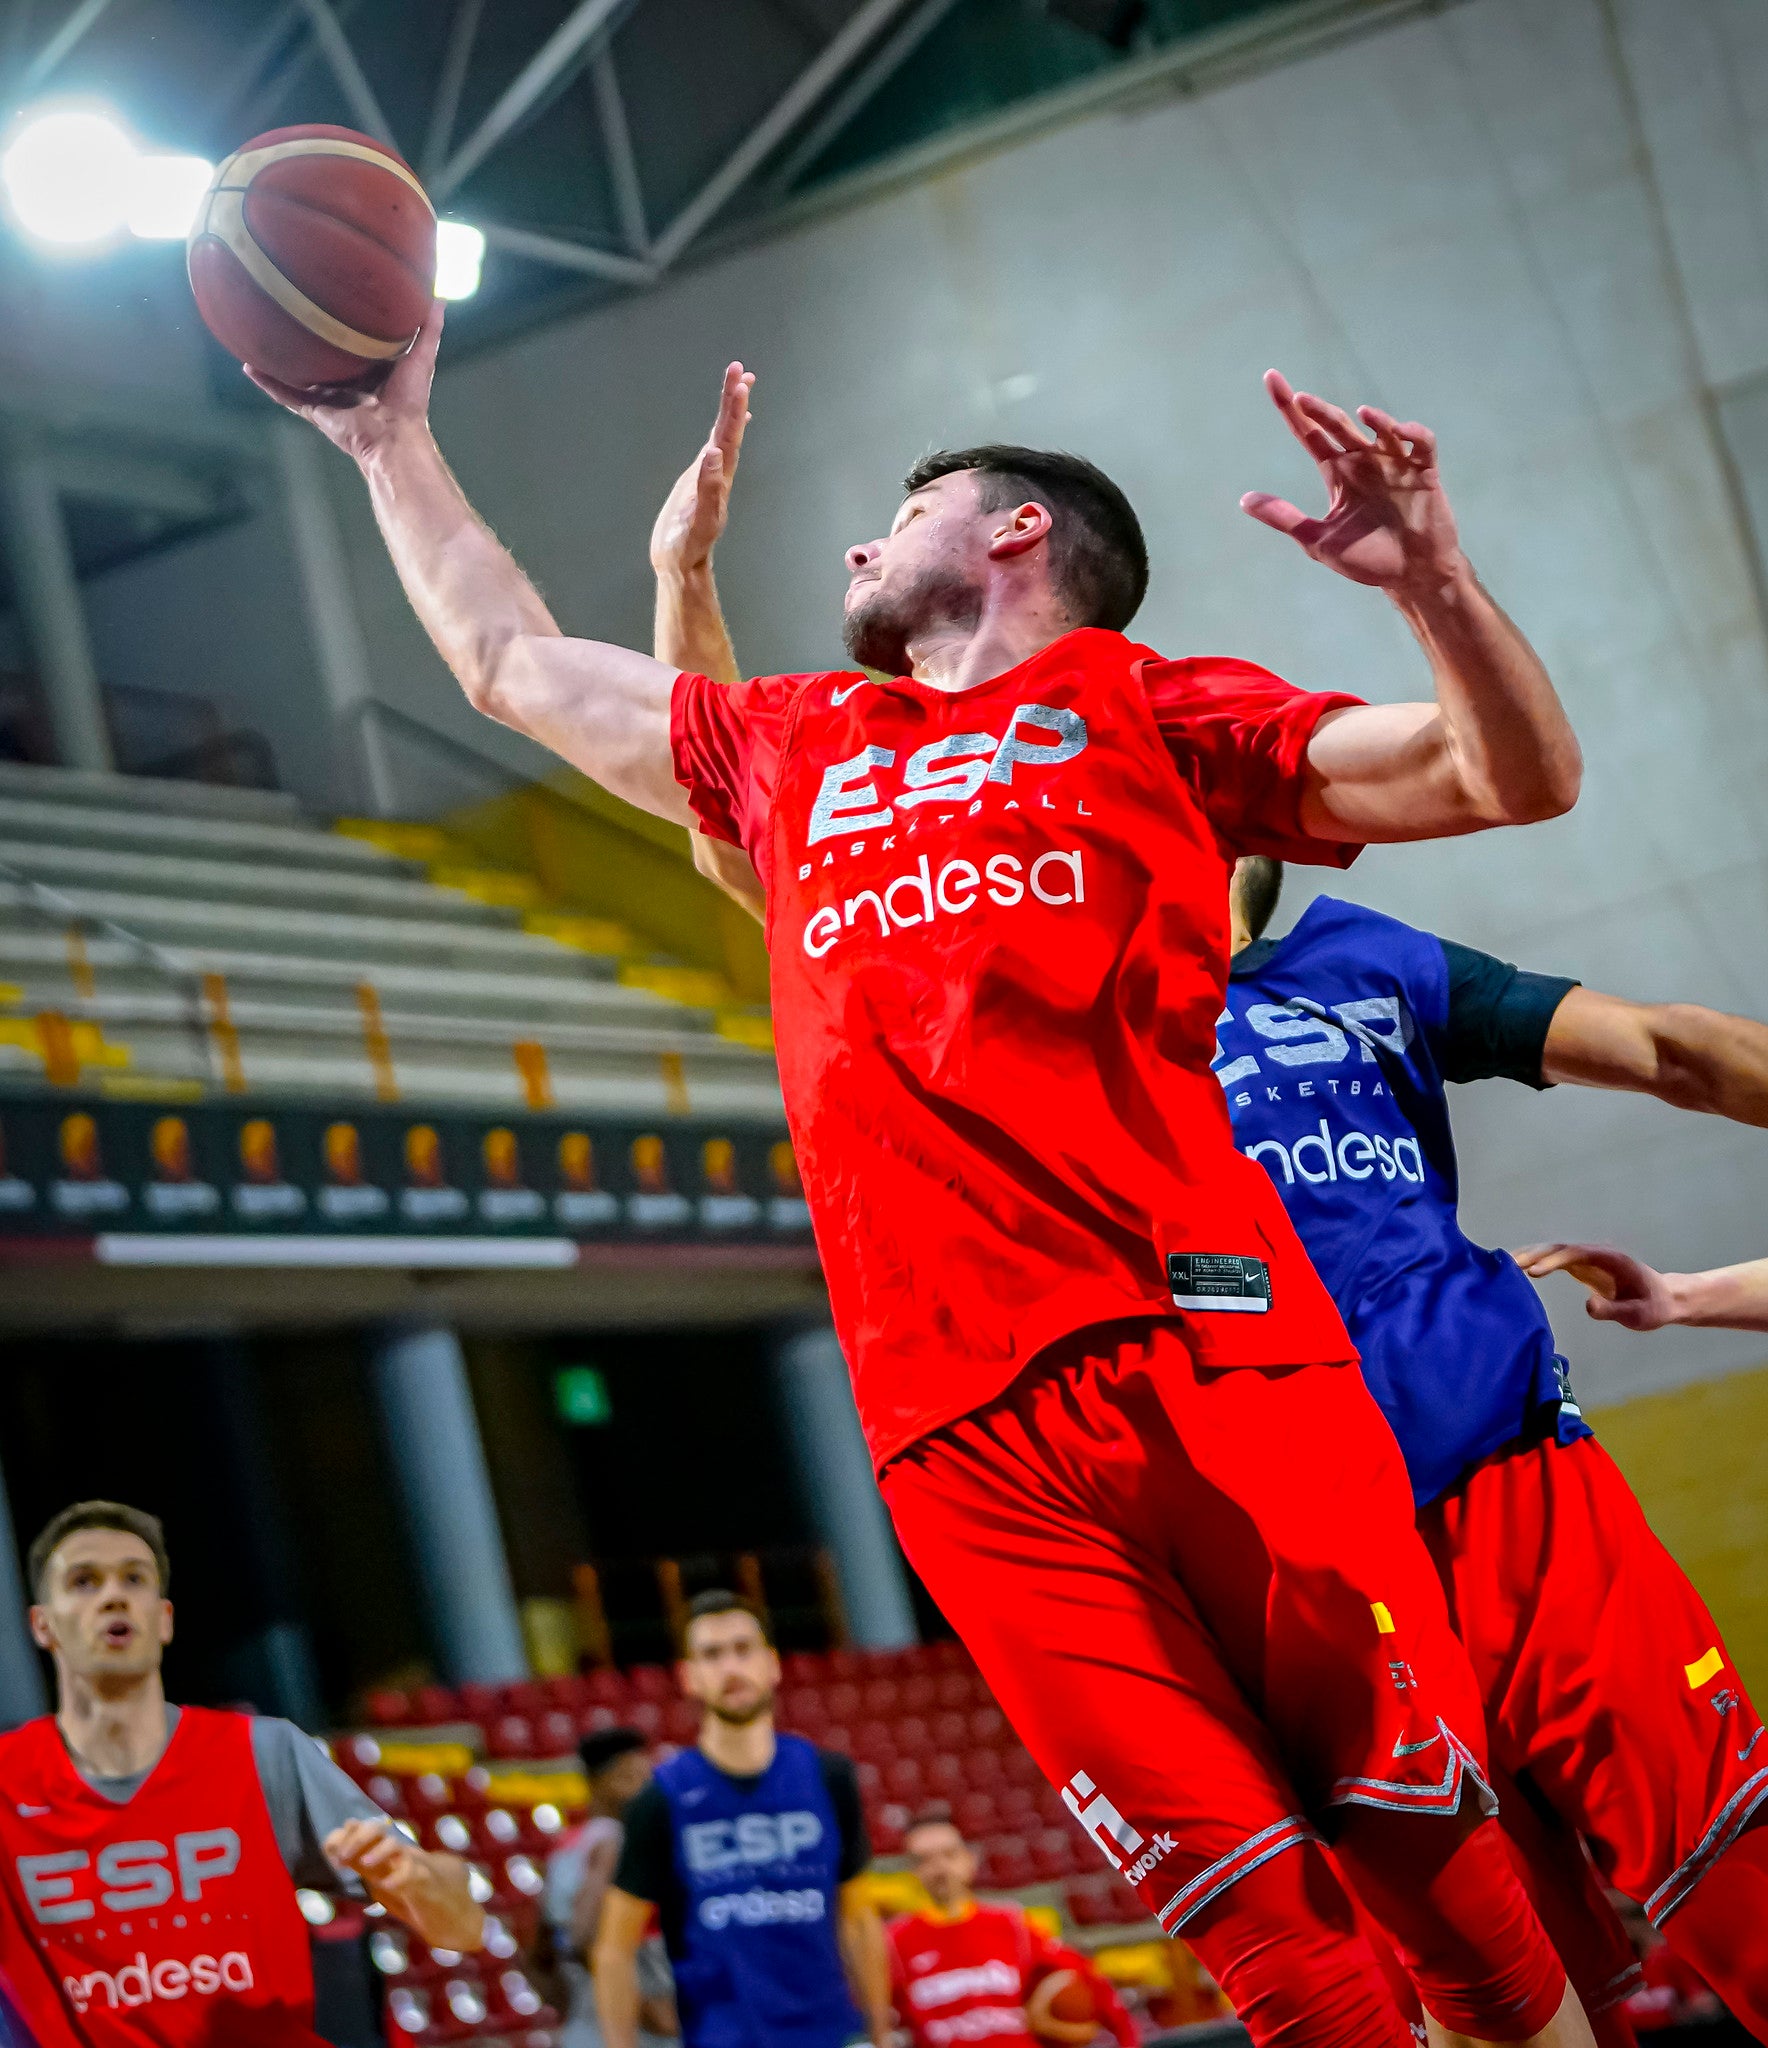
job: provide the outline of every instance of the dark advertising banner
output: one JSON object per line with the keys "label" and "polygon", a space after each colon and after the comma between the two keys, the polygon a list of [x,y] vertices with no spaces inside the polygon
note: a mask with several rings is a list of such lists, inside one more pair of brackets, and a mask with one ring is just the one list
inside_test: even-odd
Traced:
{"label": "dark advertising banner", "polygon": [[658,1240],[808,1243],[809,1225],[790,1145],[781,1131],[689,1121],[649,1124],[544,1113],[495,1117],[366,1104],[341,1114],[241,1098],[167,1106],[71,1094],[0,1096],[0,1239],[91,1237],[121,1241],[203,1238],[306,1240],[323,1263],[324,1240],[400,1239],[553,1241]]}

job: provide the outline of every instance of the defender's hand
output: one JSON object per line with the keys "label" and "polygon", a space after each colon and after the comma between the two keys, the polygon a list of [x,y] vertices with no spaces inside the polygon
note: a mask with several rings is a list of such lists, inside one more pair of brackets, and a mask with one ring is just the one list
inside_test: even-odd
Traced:
{"label": "defender's hand", "polygon": [[1387,590],[1397,598],[1431,593],[1466,570],[1453,517],[1437,471],[1435,435],[1417,422],[1400,423],[1376,407],[1360,406],[1357,415],[1367,433],[1341,408],[1310,394],[1296,393],[1275,369],[1266,372],[1264,385],[1287,424],[1317,464],[1328,491],[1327,511],[1319,519],[1266,492],[1249,492],[1241,499],[1242,509],[1275,530],[1289,535],[1314,559],[1352,581]]}
{"label": "defender's hand", "polygon": [[756,379],[738,363],[731,363],[725,372],[717,416],[709,440],[673,486],[656,520],[650,541],[650,560],[657,575],[683,575],[706,567],[724,530],[741,447],[750,416],[749,401]]}
{"label": "defender's hand", "polygon": [[1676,1305],[1665,1276],[1618,1248],[1600,1245],[1562,1243],[1522,1248],[1513,1255],[1524,1273],[1536,1281],[1563,1270],[1591,1290],[1585,1305],[1587,1314],[1597,1320],[1617,1323],[1638,1333],[1658,1330],[1677,1320]]}
{"label": "defender's hand", "polygon": [[374,388],[326,387],[310,390],[291,387],[247,364],[246,377],[276,402],[318,428],[330,440],[359,462],[398,429],[426,425],[436,359],[443,326],[443,301],[435,300],[411,348],[393,363],[387,376]]}

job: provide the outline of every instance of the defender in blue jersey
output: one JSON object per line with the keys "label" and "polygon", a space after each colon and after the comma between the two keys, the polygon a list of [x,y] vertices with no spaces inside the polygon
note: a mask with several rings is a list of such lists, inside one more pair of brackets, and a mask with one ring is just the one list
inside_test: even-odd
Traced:
{"label": "defender in blue jersey", "polygon": [[773,1728],[780,1664],[759,1616],[734,1594],[713,1591],[691,1602],[679,1670],[684,1687],[705,1709],[699,1743],[666,1760],[625,1812],[625,1836],[594,1951],[597,1996],[606,2048],[635,2048],[638,2012],[637,1949],[656,1917],[671,1961],[684,2048],[837,2048],[866,2037],[885,2048],[891,2033],[888,1953],[880,1920],[857,1880],[870,1858],[857,1781],[850,1759]]}
{"label": "defender in blue jersey", "polygon": [[[1486,1697],[1493,1761],[1588,1842],[1603,1877],[1637,1900],[1743,2020],[1768,2041],[1768,1827],[1768,1739],[1699,1596],[1648,1528],[1636,1500],[1583,1421],[1535,1290],[1508,1253],[1477,1247],[1463,1234],[1445,1084],[1502,1076],[1539,1089],[1559,1080],[1634,1090],[1768,1127],[1768,1026],[1694,1007],[1639,1005],[1517,968],[1356,905],[1319,896],[1280,941],[1261,938],[1281,885],[1276,862],[1242,861],[1234,885],[1235,948],[1215,1060],[1240,1148],[1267,1168],[1360,1350],[1364,1375],[1404,1451],[1429,1544]],[[1630,1986],[1590,1979],[1613,1945],[1579,1940],[1537,1900],[1594,2024]],[[1535,1857],[1549,1853],[1526,1795],[1505,1807]]]}

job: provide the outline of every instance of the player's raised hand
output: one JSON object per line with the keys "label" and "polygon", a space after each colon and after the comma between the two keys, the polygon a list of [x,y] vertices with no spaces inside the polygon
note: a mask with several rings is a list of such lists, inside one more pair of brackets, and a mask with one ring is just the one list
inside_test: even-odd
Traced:
{"label": "player's raised hand", "polygon": [[741,363],[732,362],[724,375],[718,410],[709,439],[672,488],[655,522],[650,543],[650,560],[657,575],[679,575],[702,569],[709,563],[715,546],[724,531],[742,442],[751,415],[749,401],[756,379]]}
{"label": "player's raised hand", "polygon": [[1325,513],[1317,518],[1266,492],[1248,492],[1241,508],[1266,525],[1290,536],[1314,559],[1355,582],[1388,590],[1396,596],[1438,589],[1462,564],[1455,522],[1437,471],[1435,435],[1417,422],[1402,423],[1374,406],[1359,407],[1356,421],[1341,408],[1311,394],[1297,393],[1275,369],[1266,372],[1264,384],[1285,422],[1317,464],[1329,494]]}
{"label": "player's raised hand", "polygon": [[289,386],[247,364],[245,374],[257,387],[282,406],[316,426],[331,441],[358,461],[398,429],[426,422],[443,321],[443,301],[435,300],[411,348],[395,362],[379,385],[305,389]]}
{"label": "player's raised hand", "polygon": [[1676,1306],[1664,1275],[1624,1251],[1607,1245],[1558,1243],[1524,1247],[1513,1254],[1522,1271],[1537,1281],[1555,1272],[1565,1271],[1591,1290],[1584,1306],[1593,1319],[1615,1323],[1640,1333],[1660,1329],[1678,1319]]}

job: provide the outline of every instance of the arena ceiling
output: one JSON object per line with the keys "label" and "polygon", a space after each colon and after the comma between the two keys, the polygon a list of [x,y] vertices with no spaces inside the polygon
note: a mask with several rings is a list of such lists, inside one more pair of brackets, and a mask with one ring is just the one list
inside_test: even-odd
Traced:
{"label": "arena ceiling", "polygon": [[340,122],[390,139],[424,175],[443,212],[476,224],[489,238],[484,287],[452,322],[459,343],[482,346],[524,326],[652,283],[674,265],[905,156],[925,158],[1015,109],[1164,68],[1269,60],[1264,44],[1354,30],[1394,12],[1395,0],[0,0],[0,107],[9,113],[50,95],[89,94],[108,100],[153,144],[219,157],[250,135],[288,122]]}

